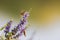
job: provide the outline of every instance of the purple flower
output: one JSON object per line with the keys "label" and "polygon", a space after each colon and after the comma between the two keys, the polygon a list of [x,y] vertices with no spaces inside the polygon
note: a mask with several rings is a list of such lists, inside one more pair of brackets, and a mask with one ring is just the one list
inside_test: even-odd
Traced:
{"label": "purple flower", "polygon": [[24,21],[22,20],[23,21],[19,21],[21,22],[16,26],[17,27],[12,30],[12,35],[14,35],[19,31],[21,31],[21,29],[23,26],[21,25],[24,25]]}
{"label": "purple flower", "polygon": [[[26,27],[23,25],[26,25],[27,19],[29,15],[28,16],[29,12],[24,12],[24,16],[23,14],[22,16],[23,16],[21,21],[20,19],[20,23],[16,26],[17,27],[13,29],[12,32],[12,36],[15,35],[13,38],[17,38],[22,35],[23,32],[25,36],[25,31]],[[16,36],[16,34],[19,30],[19,32]]]}
{"label": "purple flower", "polygon": [[4,31],[5,33],[5,37],[8,38],[7,32],[8,34],[11,26],[12,21],[9,21],[7,24],[7,25]]}

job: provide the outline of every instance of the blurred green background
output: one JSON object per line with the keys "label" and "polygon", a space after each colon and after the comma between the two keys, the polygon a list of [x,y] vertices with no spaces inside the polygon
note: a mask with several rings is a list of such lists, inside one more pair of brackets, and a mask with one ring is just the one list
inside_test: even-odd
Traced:
{"label": "blurred green background", "polygon": [[[21,10],[27,10],[28,11],[29,9],[32,8],[32,10],[30,14],[30,17],[29,19],[31,22],[35,22],[39,24],[41,23],[41,24],[44,24],[51,21],[52,18],[53,19],[53,17],[52,16],[54,16],[54,14],[60,14],[60,1],[59,0],[0,0],[0,11],[5,12],[5,13],[2,13],[3,15],[5,15],[5,16],[2,16],[2,17],[5,17],[6,16],[7,18],[10,18],[10,17],[17,21],[18,21],[20,16],[19,17]],[[1,14],[1,13],[0,14]],[[7,15],[7,16],[6,15]]]}

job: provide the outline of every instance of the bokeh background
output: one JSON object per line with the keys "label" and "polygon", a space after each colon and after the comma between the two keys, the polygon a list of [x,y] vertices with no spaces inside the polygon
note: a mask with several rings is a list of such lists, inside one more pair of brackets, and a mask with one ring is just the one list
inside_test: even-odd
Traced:
{"label": "bokeh background", "polygon": [[[31,7],[32,9],[32,10],[30,14],[29,21],[30,26],[29,27],[27,30],[27,37],[22,37],[22,40],[26,40],[24,39],[28,40],[32,36],[32,39],[29,40],[32,40],[60,40],[60,1],[58,0],[0,0],[0,26],[2,26],[6,23],[11,19],[13,19],[14,23],[13,21],[13,25],[17,25],[18,21],[19,23],[20,17],[20,12],[23,10],[27,10],[28,11]],[[36,35],[35,33],[33,37],[32,35],[34,31],[35,31]]]}

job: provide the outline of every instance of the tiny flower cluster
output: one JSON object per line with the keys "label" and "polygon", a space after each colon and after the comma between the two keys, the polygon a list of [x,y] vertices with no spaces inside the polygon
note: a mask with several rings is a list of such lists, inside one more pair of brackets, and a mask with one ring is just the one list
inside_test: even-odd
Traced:
{"label": "tiny flower cluster", "polygon": [[15,27],[13,31],[12,29],[12,35],[15,35],[19,30],[19,33],[15,36],[12,38],[17,38],[22,35],[23,32],[25,36],[25,31],[26,27],[24,27],[24,23],[25,25],[27,21],[26,20],[28,16],[28,13],[26,12],[24,13],[22,18],[24,19],[20,20],[20,22],[16,27],[16,29]]}
{"label": "tiny flower cluster", "polygon": [[[24,12],[22,15],[22,18],[17,26],[15,26],[15,27],[12,31],[11,29],[11,33],[10,30],[12,22],[11,20],[8,22],[6,26],[4,31],[5,35],[5,39],[6,38],[5,40],[10,40],[9,38],[11,37],[12,38],[19,38],[22,34],[22,32],[25,36],[26,35],[25,32],[26,27],[27,19],[29,15],[29,12],[25,11]],[[12,37],[12,36],[13,36],[14,37]]]}

